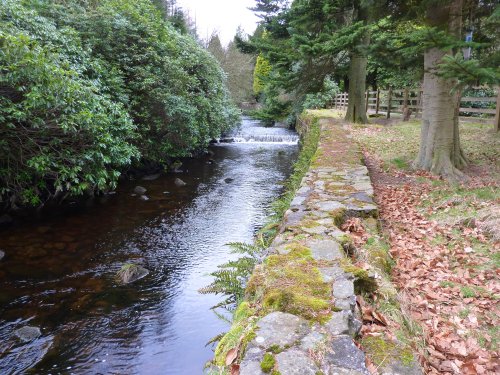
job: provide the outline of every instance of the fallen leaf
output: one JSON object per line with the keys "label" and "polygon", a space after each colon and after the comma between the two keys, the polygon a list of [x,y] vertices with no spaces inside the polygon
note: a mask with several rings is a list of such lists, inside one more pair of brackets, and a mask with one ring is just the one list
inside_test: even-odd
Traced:
{"label": "fallen leaf", "polygon": [[233,348],[228,351],[226,355],[225,362],[226,366],[228,366],[232,364],[236,359],[238,355],[238,350],[237,348]]}

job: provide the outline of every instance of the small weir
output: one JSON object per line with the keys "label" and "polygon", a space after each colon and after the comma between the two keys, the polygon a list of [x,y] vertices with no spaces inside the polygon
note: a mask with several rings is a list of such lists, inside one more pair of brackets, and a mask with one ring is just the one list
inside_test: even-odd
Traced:
{"label": "small weir", "polygon": [[[298,152],[297,137],[293,131],[282,127],[266,128],[257,121],[245,118],[232,143],[219,143],[211,146],[212,156],[186,161],[181,169],[184,173],[164,175],[152,180],[122,181],[116,193],[87,201],[85,207],[75,208],[66,214],[5,229],[0,232],[0,248],[6,255],[0,262],[0,374],[20,374],[28,372],[39,374],[201,374],[205,362],[213,357],[212,349],[204,345],[214,336],[228,330],[228,326],[209,309],[220,300],[218,296],[202,295],[196,292],[212,280],[208,275],[220,264],[236,257],[225,244],[234,241],[251,242],[256,231],[263,225],[271,203],[278,197]],[[140,264],[151,272],[137,283],[121,286],[115,282],[115,274],[126,262]],[[20,342],[14,335],[15,330],[25,326],[40,327],[42,336],[27,343]],[[139,185],[145,188],[148,201],[133,195],[133,189]],[[188,185],[179,187],[173,182],[179,177]]]}

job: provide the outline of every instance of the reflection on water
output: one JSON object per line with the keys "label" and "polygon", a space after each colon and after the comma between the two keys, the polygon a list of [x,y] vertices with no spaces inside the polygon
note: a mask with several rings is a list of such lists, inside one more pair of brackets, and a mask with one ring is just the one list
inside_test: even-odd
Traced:
{"label": "reflection on water", "polygon": [[[89,203],[85,209],[38,223],[27,224],[0,232],[0,248],[7,254],[0,264],[0,374],[18,373],[55,374],[201,374],[203,364],[212,357],[212,349],[204,346],[210,338],[228,329],[209,309],[220,300],[217,296],[198,294],[197,290],[211,281],[208,275],[219,264],[234,257],[224,243],[235,241],[251,241],[255,232],[262,224],[270,204],[281,191],[281,183],[289,174],[297,152],[295,134],[283,128],[264,129],[258,122],[245,119],[239,134],[243,138],[251,134],[258,135],[249,141],[212,146],[213,156],[185,162],[183,174],[163,176],[153,181],[133,181],[122,183],[116,193]],[[132,285],[118,286],[114,281],[115,272],[127,261],[141,264],[151,271],[147,277]],[[13,331],[25,325],[41,326],[43,336],[29,344],[21,344],[13,338]],[[145,201],[131,195],[135,185],[145,186],[149,200]],[[188,184],[184,187],[176,187],[173,181],[178,176]]]}

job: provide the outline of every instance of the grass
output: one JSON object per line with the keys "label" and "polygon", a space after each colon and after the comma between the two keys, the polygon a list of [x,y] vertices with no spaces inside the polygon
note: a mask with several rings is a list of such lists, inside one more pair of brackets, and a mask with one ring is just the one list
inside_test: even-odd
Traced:
{"label": "grass", "polygon": [[[368,125],[353,125],[354,131],[356,138],[366,150],[377,155],[383,162],[386,169],[408,169],[418,153],[420,138],[420,120],[412,120],[408,122],[402,122],[389,126],[384,126],[372,124]],[[500,172],[500,160],[498,151],[500,148],[500,134],[491,134],[491,125],[486,124],[464,123],[460,125],[460,133],[463,149],[472,164],[477,165],[494,165],[497,176]]]}

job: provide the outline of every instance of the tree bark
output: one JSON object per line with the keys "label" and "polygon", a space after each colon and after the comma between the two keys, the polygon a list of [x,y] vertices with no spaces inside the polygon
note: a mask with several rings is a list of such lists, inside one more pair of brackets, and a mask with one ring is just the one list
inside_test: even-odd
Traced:
{"label": "tree bark", "polygon": [[349,71],[349,87],[348,106],[345,118],[346,121],[357,123],[367,123],[367,118],[365,108],[366,105],[365,100],[366,76],[367,58],[354,53],[351,56]]}
{"label": "tree bark", "polygon": [[[423,105],[420,147],[419,154],[413,165],[416,169],[423,169],[439,175],[448,180],[458,182],[467,178],[459,169],[467,166],[467,161],[460,145],[459,128],[458,120],[460,100],[460,91],[453,91],[456,84],[455,80],[442,78],[436,74],[437,66],[447,54],[453,54],[451,50],[446,51],[436,48],[430,48],[424,52],[424,62]],[[429,9],[429,14],[437,14],[442,15],[446,12],[446,17],[441,18],[441,23],[444,18],[450,34],[459,35],[461,26],[462,0],[454,0],[445,9],[433,10]]]}

